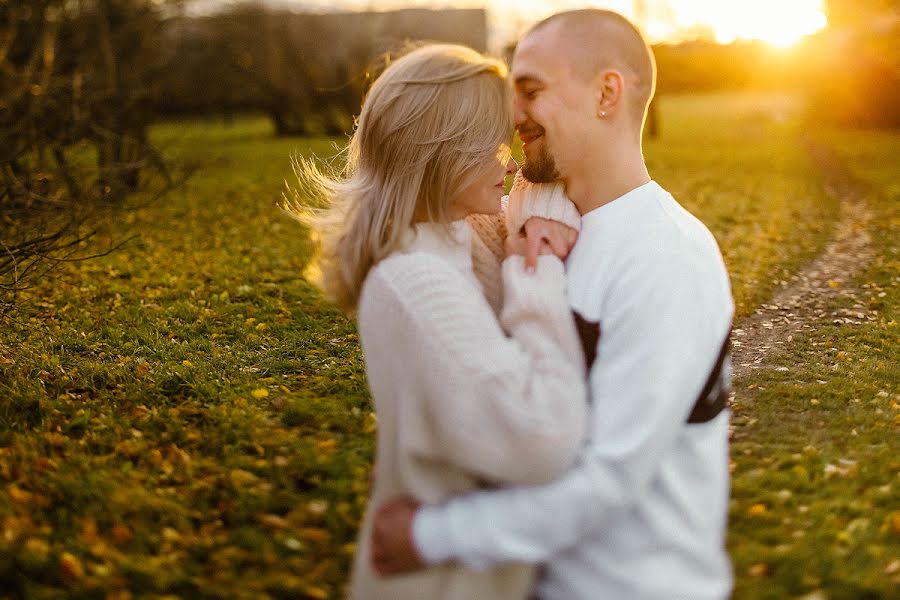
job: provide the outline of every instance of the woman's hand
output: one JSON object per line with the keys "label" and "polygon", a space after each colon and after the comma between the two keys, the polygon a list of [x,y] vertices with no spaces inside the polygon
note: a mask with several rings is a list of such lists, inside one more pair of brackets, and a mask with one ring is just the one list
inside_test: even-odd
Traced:
{"label": "woman's hand", "polygon": [[505,243],[507,256],[514,255],[524,256],[526,268],[532,270],[536,267],[537,256],[547,254],[554,254],[562,260],[566,258],[577,240],[578,232],[570,227],[561,223],[539,217],[532,217],[525,224],[523,234],[508,237]]}
{"label": "woman's hand", "polygon": [[[526,267],[527,265],[527,256],[530,249],[528,238],[523,234],[516,235],[507,237],[505,241],[505,254],[507,257],[515,255],[526,257]],[[536,266],[537,256],[545,254],[554,254],[553,249],[546,241],[538,240],[537,249],[534,255],[534,265],[528,268],[532,269]]]}
{"label": "woman's hand", "polygon": [[578,239],[578,232],[570,227],[559,222],[537,217],[532,217],[523,225],[526,239],[526,247],[525,260],[526,268],[533,269],[537,262],[537,256],[548,253],[544,248],[549,246],[550,252],[564,261]]}

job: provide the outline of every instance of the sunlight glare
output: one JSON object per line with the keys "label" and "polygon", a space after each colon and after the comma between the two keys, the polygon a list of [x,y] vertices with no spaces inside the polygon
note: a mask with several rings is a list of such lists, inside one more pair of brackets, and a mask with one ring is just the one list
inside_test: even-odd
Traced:
{"label": "sunlight glare", "polygon": [[652,42],[677,42],[700,37],[711,38],[720,43],[729,43],[739,40],[761,40],[778,47],[789,47],[804,37],[822,30],[827,24],[823,0],[641,0],[499,0],[267,0],[274,3],[301,4],[315,9],[340,8],[347,10],[388,10],[407,7],[456,8],[487,7],[491,23],[492,35],[504,42],[517,38],[527,26],[555,12],[579,8],[587,5],[615,10],[637,21]]}
{"label": "sunlight glare", "polygon": [[[822,0],[671,0],[667,2],[649,2],[647,6],[656,6],[658,10],[648,12],[648,22],[644,24],[649,36],[658,40],[682,37],[688,32],[711,31],[716,41],[720,43],[730,43],[739,39],[752,39],[764,41],[774,46],[785,47],[795,44],[803,37],[821,31],[827,23]],[[663,20],[658,13],[667,13]]]}

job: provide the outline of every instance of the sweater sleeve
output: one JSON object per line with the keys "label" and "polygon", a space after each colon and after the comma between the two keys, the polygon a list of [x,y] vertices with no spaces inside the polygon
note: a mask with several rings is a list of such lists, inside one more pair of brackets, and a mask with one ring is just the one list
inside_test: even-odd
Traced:
{"label": "sweater sleeve", "polygon": [[388,302],[401,331],[409,331],[408,372],[421,392],[422,409],[432,430],[431,459],[445,460],[479,477],[500,484],[532,484],[551,481],[562,474],[577,456],[586,430],[587,410],[583,360],[566,298],[563,264],[554,256],[541,256],[535,274],[525,274],[522,257],[511,257],[502,264],[506,303],[500,318],[512,337],[507,337],[486,303],[459,274],[411,255],[380,265],[378,273],[387,292],[383,300]]}
{"label": "sweater sleeve", "polygon": [[509,201],[506,209],[507,231],[512,232],[519,232],[530,217],[539,217],[559,222],[579,231],[581,226],[581,216],[574,204],[566,195],[563,184],[558,182],[554,183],[537,184],[526,181],[520,170],[516,175],[509,196]]}

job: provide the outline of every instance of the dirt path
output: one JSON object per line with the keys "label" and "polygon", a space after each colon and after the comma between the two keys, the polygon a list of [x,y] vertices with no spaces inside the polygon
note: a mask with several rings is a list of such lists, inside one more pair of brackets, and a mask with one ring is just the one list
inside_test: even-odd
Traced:
{"label": "dirt path", "polygon": [[[737,379],[756,369],[766,368],[766,358],[781,351],[797,334],[815,331],[817,325],[828,322],[859,323],[872,319],[864,302],[858,298],[860,290],[850,287],[853,277],[871,261],[873,252],[867,227],[872,216],[866,204],[866,188],[855,180],[838,158],[827,147],[810,143],[809,149],[825,180],[826,193],[840,201],[840,216],[831,240],[822,253],[753,314],[738,323],[733,335],[733,374]],[[830,301],[837,297],[848,297],[854,300],[852,308],[835,311],[828,309]]]}

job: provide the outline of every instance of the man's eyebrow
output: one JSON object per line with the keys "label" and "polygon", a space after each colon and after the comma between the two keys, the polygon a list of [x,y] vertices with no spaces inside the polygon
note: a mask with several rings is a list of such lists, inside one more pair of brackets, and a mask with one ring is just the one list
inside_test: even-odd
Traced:
{"label": "man's eyebrow", "polygon": [[530,83],[534,83],[539,84],[544,83],[538,77],[532,74],[525,73],[520,75],[516,76],[514,80],[514,85],[518,86]]}

